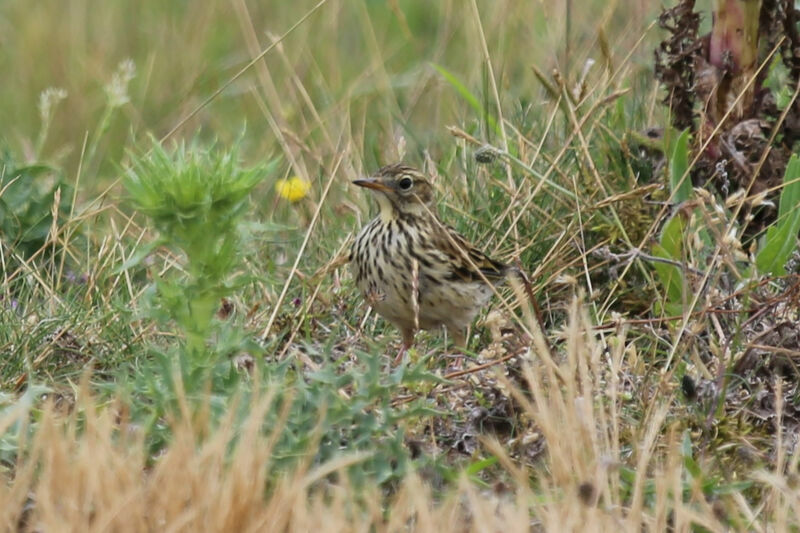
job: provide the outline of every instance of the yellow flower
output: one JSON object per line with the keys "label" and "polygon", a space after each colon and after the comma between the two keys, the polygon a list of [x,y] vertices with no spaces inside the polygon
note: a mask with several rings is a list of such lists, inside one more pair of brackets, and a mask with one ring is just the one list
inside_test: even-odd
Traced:
{"label": "yellow flower", "polygon": [[298,176],[292,176],[291,178],[278,180],[275,186],[277,193],[282,197],[293,203],[302,199],[307,195],[311,188],[310,182]]}

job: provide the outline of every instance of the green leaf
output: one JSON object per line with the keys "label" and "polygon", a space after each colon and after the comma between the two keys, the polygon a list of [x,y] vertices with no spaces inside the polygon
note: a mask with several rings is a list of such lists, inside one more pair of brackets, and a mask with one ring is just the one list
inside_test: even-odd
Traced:
{"label": "green leaf", "polygon": [[685,430],[683,436],[681,447],[681,454],[683,458],[684,466],[694,479],[701,479],[703,476],[701,468],[693,458],[692,453],[692,444],[689,431]]}
{"label": "green leaf", "polygon": [[788,163],[784,174],[783,187],[779,203],[778,223],[791,216],[798,214],[796,209],[800,201],[800,160],[797,154],[793,154]]}
{"label": "green leaf", "polygon": [[687,225],[683,213],[679,211],[671,217],[665,224],[662,230],[660,238],[660,244],[666,254],[664,257],[679,261],[683,259],[682,245],[683,241],[683,236]]}
{"label": "green leaf", "polygon": [[[659,242],[653,246],[653,256],[676,261],[683,261],[683,236],[685,232],[686,222],[684,215],[679,211],[668,220],[663,227]],[[665,312],[670,315],[676,315],[681,313],[683,303],[684,283],[682,270],[677,266],[658,262],[654,262],[653,267],[658,275],[659,280],[665,288],[666,300]]]}
{"label": "green leaf", "polygon": [[756,256],[756,265],[759,272],[771,275],[781,275],[785,274],[784,266],[796,248],[798,232],[800,232],[800,182],[800,160],[795,153],[789,161],[784,175],[783,186],[779,203],[778,220],[768,229],[761,248]]}
{"label": "green leaf", "polygon": [[[486,113],[478,98],[472,94],[466,86],[451,73],[443,67],[434,63],[430,63],[444,78],[450,85],[454,87],[459,94],[470,106],[477,113],[482,116]],[[488,123],[491,128],[497,135],[501,134],[497,122],[493,116],[486,114],[486,118]]]}
{"label": "green leaf", "polygon": [[718,495],[738,494],[743,492],[751,488],[754,484],[754,482],[750,480],[745,481],[732,482],[721,485],[715,486],[713,490],[713,494]]}
{"label": "green leaf", "polygon": [[497,463],[498,459],[496,456],[489,456],[489,457],[474,462],[467,466],[464,471],[467,475],[471,477],[477,474],[487,468]]}
{"label": "green leaf", "polygon": [[[653,266],[657,273],[659,280],[665,289],[667,302],[675,304],[681,304],[683,293],[683,278],[681,270],[677,266],[658,262],[654,262]],[[669,254],[667,254],[661,246],[655,245],[653,249],[653,253],[656,257],[669,258]],[[679,313],[670,313],[671,314],[681,314]]]}
{"label": "green leaf", "polygon": [[689,161],[689,152],[688,148],[689,136],[688,128],[681,132],[674,144],[670,153],[670,187],[674,203],[681,203],[689,199],[692,189],[691,180],[688,175]]}
{"label": "green leaf", "polygon": [[164,242],[163,238],[158,238],[149,243],[146,243],[138,248],[124,263],[113,270],[113,274],[118,274],[136,266],[150,254],[154,250]]}

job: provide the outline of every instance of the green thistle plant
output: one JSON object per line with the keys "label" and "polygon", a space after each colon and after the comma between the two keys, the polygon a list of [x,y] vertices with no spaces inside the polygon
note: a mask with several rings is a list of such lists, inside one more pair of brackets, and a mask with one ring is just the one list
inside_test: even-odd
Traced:
{"label": "green thistle plant", "polygon": [[249,193],[274,167],[274,161],[249,169],[240,166],[236,148],[226,152],[181,144],[170,152],[154,141],[152,149],[145,155],[137,159],[125,174],[124,185],[135,207],[149,218],[159,234],[158,238],[124,265],[123,270],[137,263],[157,246],[164,245],[183,255],[185,275],[171,273],[155,282],[157,306],[163,318],[173,319],[184,332],[186,339],[186,353],[197,362],[208,358],[206,342],[213,328],[212,323],[221,299],[236,289],[238,278],[232,274],[242,258],[239,247],[242,220],[247,208]]}

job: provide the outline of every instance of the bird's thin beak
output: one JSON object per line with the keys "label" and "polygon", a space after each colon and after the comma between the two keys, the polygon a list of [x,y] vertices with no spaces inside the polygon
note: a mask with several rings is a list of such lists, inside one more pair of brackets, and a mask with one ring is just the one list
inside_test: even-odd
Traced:
{"label": "bird's thin beak", "polygon": [[358,186],[383,192],[387,192],[391,191],[391,188],[385,185],[380,179],[370,177],[354,180],[352,183]]}

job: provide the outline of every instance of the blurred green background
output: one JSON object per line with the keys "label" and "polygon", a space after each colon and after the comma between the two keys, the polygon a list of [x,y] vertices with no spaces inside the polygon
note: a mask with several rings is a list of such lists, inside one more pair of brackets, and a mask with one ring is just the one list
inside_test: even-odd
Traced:
{"label": "blurred green background", "polygon": [[[442,65],[491,110],[494,102],[475,11],[477,7],[505,113],[538,114],[543,91],[530,66],[535,65],[545,74],[556,68],[577,78],[589,57],[602,63],[601,40],[607,43],[612,60],[622,62],[631,51],[635,52],[622,77],[632,81],[629,71],[649,71],[652,51],[646,44],[633,49],[655,17],[658,6],[644,0],[608,1],[516,1],[328,0],[259,62],[177,132],[176,136],[200,135],[229,142],[246,130],[244,150],[249,159],[284,153],[288,171],[311,178],[331,170],[337,156],[344,156],[344,169],[367,170],[396,159],[405,146],[406,159],[419,164],[425,151],[437,162],[454,142],[444,127],[469,124],[477,119],[473,110],[431,65]],[[160,138],[257,54],[319,3],[307,0],[258,2],[238,0],[155,1],[7,0],[0,5],[0,67],[5,74],[0,90],[0,120],[3,140],[26,158],[44,160],[63,166],[68,176],[76,176],[85,137],[89,144],[100,128],[107,102],[105,89],[123,61],[131,59],[136,68],[127,91],[130,101],[115,114],[98,140],[95,161],[84,161],[81,195],[92,195],[114,176],[128,146],[149,131]],[[65,89],[67,96],[55,109],[46,139],[38,154],[36,146],[42,125],[38,109],[41,92],[50,87]],[[652,27],[644,42],[652,43],[655,32]]]}

